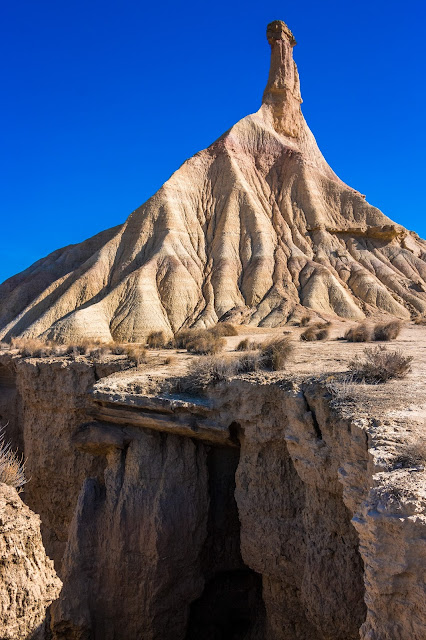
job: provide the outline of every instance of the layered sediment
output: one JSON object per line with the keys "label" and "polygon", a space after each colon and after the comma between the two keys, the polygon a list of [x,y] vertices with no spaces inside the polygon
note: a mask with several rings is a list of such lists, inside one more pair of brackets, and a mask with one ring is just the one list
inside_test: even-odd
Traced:
{"label": "layered sediment", "polygon": [[25,359],[5,357],[14,377],[22,417],[21,434],[32,478],[25,499],[41,516],[44,543],[64,584],[61,594],[51,607],[51,632],[54,640],[85,638],[188,640],[205,637],[257,640],[357,640],[422,640],[426,631],[423,572],[426,523],[426,484],[424,470],[389,464],[396,442],[403,442],[414,428],[412,420],[394,418],[383,397],[378,406],[380,418],[360,404],[349,415],[336,410],[324,380],[281,375],[238,377],[200,397],[154,394],[144,383],[144,374],[129,371],[99,378],[94,364],[84,359]]}
{"label": "layered sediment", "polygon": [[0,286],[0,340],[17,336],[42,336],[61,341],[90,338],[108,341],[143,341],[150,330],[162,330],[170,334],[185,326],[209,326],[226,317],[241,323],[270,327],[281,326],[302,307],[357,320],[373,314],[388,314],[401,318],[426,311],[426,243],[415,234],[398,225],[365,200],[362,194],[343,183],[326,163],[302,115],[299,77],[293,58],[294,36],[284,22],[276,21],[268,25],[267,36],[271,49],[271,65],[260,111],[242,119],[214,143],[185,162],[148,201],[132,213],[123,225],[106,231],[82,243],[56,251]]}

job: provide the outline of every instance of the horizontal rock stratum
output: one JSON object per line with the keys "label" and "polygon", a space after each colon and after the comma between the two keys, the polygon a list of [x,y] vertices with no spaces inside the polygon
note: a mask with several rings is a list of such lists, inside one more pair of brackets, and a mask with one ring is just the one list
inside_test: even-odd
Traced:
{"label": "horizontal rock stratum", "polygon": [[242,119],[214,143],[184,163],[148,201],[130,215],[124,225],[109,229],[82,243],[56,251],[0,285],[0,338],[7,340],[16,335],[39,336],[65,341],[86,337],[122,341],[142,341],[149,331],[162,329],[169,334],[184,326],[210,326],[222,318],[263,326],[282,326],[300,305],[322,312],[357,319],[379,312],[407,319],[414,312],[426,313],[426,242],[385,216],[381,211],[367,203],[362,195],[342,182],[326,163],[302,114],[298,72],[291,53],[296,41],[288,27],[279,20],[268,25],[267,36],[271,49],[271,67],[260,111]]}

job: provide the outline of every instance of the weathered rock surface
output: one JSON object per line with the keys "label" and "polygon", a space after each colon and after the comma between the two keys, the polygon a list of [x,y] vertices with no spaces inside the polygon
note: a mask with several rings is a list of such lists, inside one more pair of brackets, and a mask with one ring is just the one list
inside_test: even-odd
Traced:
{"label": "weathered rock surface", "polygon": [[284,23],[277,21],[268,26],[267,35],[271,48],[271,67],[262,105],[257,113],[245,117],[209,147],[185,162],[152,198],[131,214],[125,224],[104,232],[80,244],[60,249],[0,286],[0,338],[43,335],[65,341],[85,336],[123,341],[141,341],[152,328],[172,333],[185,325],[209,326],[224,317],[254,325],[281,326],[300,304],[321,312],[357,319],[379,311],[406,319],[412,311],[426,312],[426,243],[366,202],[362,195],[342,182],[326,163],[303,117],[298,72],[292,56],[295,39]]}
{"label": "weathered rock surface", "polygon": [[53,562],[46,556],[40,532],[40,518],[35,514],[22,502],[15,489],[4,484],[0,484],[0,637],[4,640],[40,640],[46,637],[45,617],[48,606],[58,597],[61,587],[61,582],[54,571]]}
{"label": "weathered rock surface", "polygon": [[95,381],[94,366],[83,358],[56,362],[13,358],[11,364],[19,391],[25,452],[32,464],[27,501],[41,513],[46,551],[53,556],[64,586],[59,598],[52,606],[51,632],[54,640],[93,638],[105,640],[193,640],[201,638],[254,640],[423,640],[426,636],[425,596],[426,476],[424,469],[392,464],[401,445],[415,433],[422,419],[396,403],[398,386],[364,389],[367,412],[362,401],[347,415],[332,407],[330,395],[322,381],[278,375],[238,378],[215,389],[205,400],[144,394],[141,373],[125,372]]}

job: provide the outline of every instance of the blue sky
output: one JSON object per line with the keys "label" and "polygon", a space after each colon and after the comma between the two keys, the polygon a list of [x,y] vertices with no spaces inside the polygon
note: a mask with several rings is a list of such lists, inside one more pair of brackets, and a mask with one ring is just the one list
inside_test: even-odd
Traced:
{"label": "blue sky", "polygon": [[151,3],[122,0],[26,1],[18,0],[2,3],[0,37],[2,98],[0,104],[3,149],[0,171],[1,232],[0,241],[0,282],[57,248],[81,241],[101,230],[123,222],[131,212],[153,194],[183,161],[215,140],[236,121],[259,108],[269,66],[269,48],[265,36],[266,23],[281,18],[292,28],[298,44],[293,52],[300,71],[304,114],[329,164],[343,180],[367,195],[367,200],[396,221],[426,237],[425,168],[426,125],[425,120],[426,5],[423,0],[351,2],[310,0],[287,3],[271,1],[166,2]]}

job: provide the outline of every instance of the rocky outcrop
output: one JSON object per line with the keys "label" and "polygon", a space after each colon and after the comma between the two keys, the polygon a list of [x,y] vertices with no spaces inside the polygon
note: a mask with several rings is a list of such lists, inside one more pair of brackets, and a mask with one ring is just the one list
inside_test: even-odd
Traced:
{"label": "rocky outcrop", "polygon": [[27,499],[42,515],[46,550],[53,555],[64,585],[59,599],[52,605],[51,633],[54,640],[93,638],[121,640],[193,640],[200,637],[257,640],[422,640],[426,633],[424,579],[426,515],[426,482],[424,469],[392,464],[398,447],[408,439],[415,426],[408,412],[398,422],[395,390],[364,390],[366,411],[362,400],[348,414],[337,409],[324,381],[279,375],[241,377],[219,386],[205,397],[145,394],[143,373],[120,373],[96,381],[92,364],[81,358],[76,361],[13,360],[22,406],[22,435],[33,476]]}
{"label": "rocky outcrop", "polygon": [[4,484],[0,484],[0,635],[3,640],[43,640],[46,636],[47,630],[45,617],[48,606],[58,597],[61,587],[61,583],[54,570],[52,561],[46,556],[40,532],[40,519],[22,502],[15,489]]}
{"label": "rocky outcrop", "polygon": [[210,326],[222,318],[269,327],[282,326],[301,305],[318,311],[356,319],[380,312],[406,319],[413,312],[426,312],[426,243],[367,203],[364,196],[341,181],[326,163],[303,117],[298,72],[291,53],[296,40],[284,22],[277,21],[268,25],[267,36],[271,49],[271,68],[260,111],[241,120],[209,147],[185,162],[150,200],[134,211],[122,226],[106,231],[83,243],[57,251],[0,286],[0,340],[19,335],[49,337],[63,342],[84,337],[123,341],[143,341],[149,331],[161,329],[170,334],[183,326]]}

